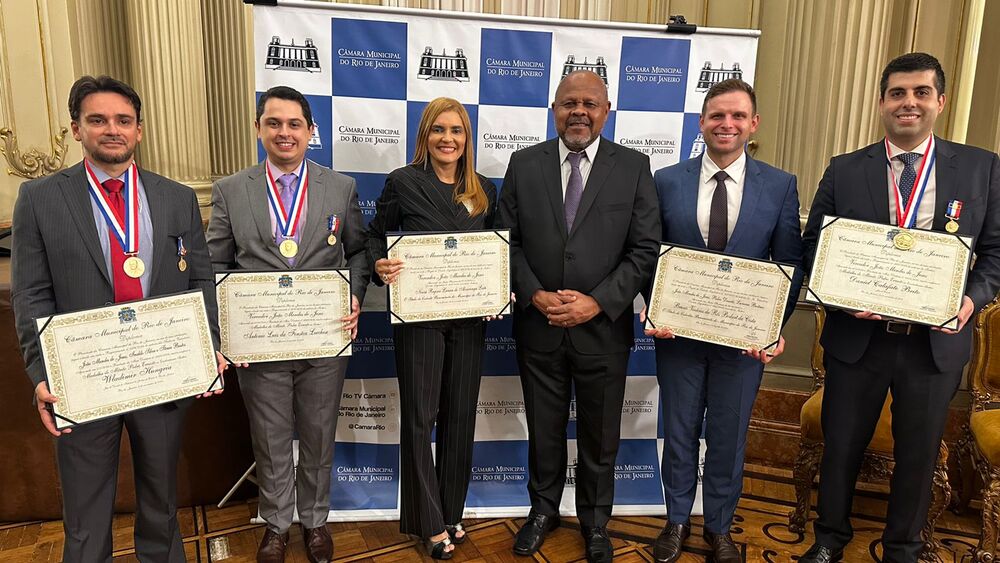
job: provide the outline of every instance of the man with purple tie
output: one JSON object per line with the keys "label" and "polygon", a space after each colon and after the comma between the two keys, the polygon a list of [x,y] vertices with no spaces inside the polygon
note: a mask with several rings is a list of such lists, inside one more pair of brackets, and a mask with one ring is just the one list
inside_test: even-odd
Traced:
{"label": "man with purple tie", "polygon": [[[208,244],[215,269],[276,270],[350,268],[353,294],[353,313],[343,319],[345,328],[355,337],[358,317],[368,280],[363,224],[354,179],[308,161],[305,156],[314,127],[308,101],[297,90],[277,85],[259,97],[255,126],[267,157],[265,161],[219,181],[213,186],[212,211],[207,233]],[[298,512],[310,562],[332,560],[333,541],[326,528],[334,441],[347,358],[323,358],[310,360],[268,362],[240,368],[239,381],[249,417],[260,492],[259,514],[268,524],[256,557],[259,562],[282,562],[295,508]],[[292,440],[299,439],[299,460],[297,471],[293,466]]]}
{"label": "man with purple tie", "polygon": [[547,533],[559,525],[559,509],[567,469],[567,425],[572,386],[576,391],[578,455],[576,477],[576,509],[585,541],[587,561],[611,561],[613,553],[606,529],[614,499],[614,465],[618,448],[628,355],[634,341],[632,304],[636,294],[649,283],[658,251],[659,220],[648,156],[599,137],[611,107],[605,82],[592,71],[576,71],[566,76],[558,86],[552,108],[558,138],[513,153],[502,187],[501,205],[502,224],[511,229],[512,285],[519,311],[514,316],[514,333],[525,404],[529,439],[529,493],[532,508],[516,539],[514,553],[529,556],[539,550]]}

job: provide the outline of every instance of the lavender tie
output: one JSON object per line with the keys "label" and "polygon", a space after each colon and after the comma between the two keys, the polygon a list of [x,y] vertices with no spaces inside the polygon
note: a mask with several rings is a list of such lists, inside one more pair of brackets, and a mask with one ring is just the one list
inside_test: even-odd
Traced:
{"label": "lavender tie", "polygon": [[582,152],[571,152],[567,154],[567,159],[571,165],[571,170],[565,193],[564,202],[564,209],[567,228],[567,232],[571,232],[582,196],[583,188],[583,180],[579,165],[580,165],[581,158],[586,154]]}
{"label": "lavender tie", "polygon": [[[277,180],[281,188],[280,193],[281,203],[285,210],[286,215],[290,217],[292,211],[291,207],[293,203],[295,193],[292,188],[296,178],[295,174],[288,173],[281,176]],[[275,232],[275,239],[280,244],[284,239],[280,227],[276,221]],[[297,229],[292,239],[298,243],[300,237]],[[295,258],[287,258],[289,264],[294,264]]]}

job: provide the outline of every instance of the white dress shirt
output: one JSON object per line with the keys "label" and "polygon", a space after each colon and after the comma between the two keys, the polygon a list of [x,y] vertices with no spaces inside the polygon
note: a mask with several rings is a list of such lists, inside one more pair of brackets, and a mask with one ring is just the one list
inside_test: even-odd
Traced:
{"label": "white dress shirt", "polygon": [[[888,144],[892,174],[887,171],[888,199],[890,224],[897,225],[897,215],[896,196],[894,181],[898,183],[903,171],[904,163],[894,157],[902,153],[911,152],[923,155],[927,147],[927,138],[911,151],[906,151],[896,146],[889,140]],[[934,168],[928,171],[929,176],[924,193],[917,211],[915,227],[922,229],[931,229],[934,219],[936,196],[936,176],[935,171],[937,166],[935,162]],[[911,193],[915,197],[920,185],[915,185]],[[920,159],[914,165],[915,171],[920,172]],[[917,181],[922,183],[919,177]]]}
{"label": "white dress shirt", "polygon": [[[583,150],[585,157],[580,160],[579,167],[582,178],[584,190],[588,180],[590,171],[598,150],[600,142],[600,137],[599,137]],[[560,163],[561,163],[561,182],[563,198],[564,200],[572,166],[567,157],[571,151],[560,138],[558,142]]]}
{"label": "white dress shirt", "polygon": [[708,244],[709,228],[712,199],[718,184],[714,178],[715,174],[721,170],[727,173],[729,177],[725,180],[727,199],[727,240],[731,237],[736,223],[738,219],[742,200],[746,166],[746,155],[743,151],[736,160],[724,169],[720,168],[706,152],[702,159],[697,202],[697,222],[706,245]]}

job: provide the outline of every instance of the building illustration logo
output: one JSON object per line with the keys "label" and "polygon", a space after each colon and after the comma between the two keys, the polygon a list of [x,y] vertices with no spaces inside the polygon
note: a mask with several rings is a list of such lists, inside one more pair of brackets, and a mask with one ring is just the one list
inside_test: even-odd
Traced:
{"label": "building illustration logo", "polygon": [[691,150],[689,156],[690,159],[696,158],[702,154],[705,149],[705,144],[703,135],[700,131],[693,141]]}
{"label": "building illustration logo", "polygon": [[317,48],[311,38],[305,38],[305,45],[296,45],[293,38],[289,44],[282,43],[280,36],[274,35],[267,47],[267,55],[265,65],[265,69],[317,73],[321,71]]}
{"label": "building illustration logo", "polygon": [[599,76],[604,82],[607,87],[608,84],[607,71],[607,67],[603,56],[597,56],[595,63],[590,63],[586,56],[582,62],[577,62],[575,54],[569,54],[563,66],[562,74],[560,79],[564,78],[570,73],[579,70],[588,70],[593,72]]}
{"label": "building illustration logo", "polygon": [[457,48],[454,55],[447,55],[446,49],[442,49],[441,54],[434,54],[431,46],[426,46],[421,56],[417,79],[469,82],[470,78],[467,59],[462,48]]}
{"label": "building illustration logo", "polygon": [[697,92],[706,92],[714,85],[728,79],[743,79],[743,72],[740,67],[739,63],[733,63],[729,69],[725,68],[725,65],[721,63],[718,68],[713,68],[710,61],[706,61],[701,69],[696,89]]}
{"label": "building illustration logo", "polygon": [[308,149],[322,149],[323,147],[320,135],[319,126],[318,124],[314,123],[313,133],[308,143]]}

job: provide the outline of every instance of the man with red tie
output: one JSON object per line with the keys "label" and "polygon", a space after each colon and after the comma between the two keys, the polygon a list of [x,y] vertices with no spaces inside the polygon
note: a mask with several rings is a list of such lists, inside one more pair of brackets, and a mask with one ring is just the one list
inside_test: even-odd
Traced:
{"label": "man with red tie", "polygon": [[[75,82],[68,96],[72,130],[85,159],[74,167],[22,184],[13,213],[11,276],[12,305],[26,370],[32,382],[41,423],[55,440],[62,494],[65,538],[63,562],[111,561],[112,521],[122,428],[127,428],[133,457],[137,510],[134,529],[136,554],[142,561],[183,562],[185,557],[176,518],[176,472],[183,421],[191,400],[184,399],[82,424],[59,432],[47,407],[59,399],[49,393],[34,318],[195,289],[203,291],[215,342],[218,336],[214,282],[196,197],[192,189],[137,167],[132,157],[142,137],[141,100],[130,86],[112,78],[84,76]],[[219,374],[226,365],[219,355]]]}

